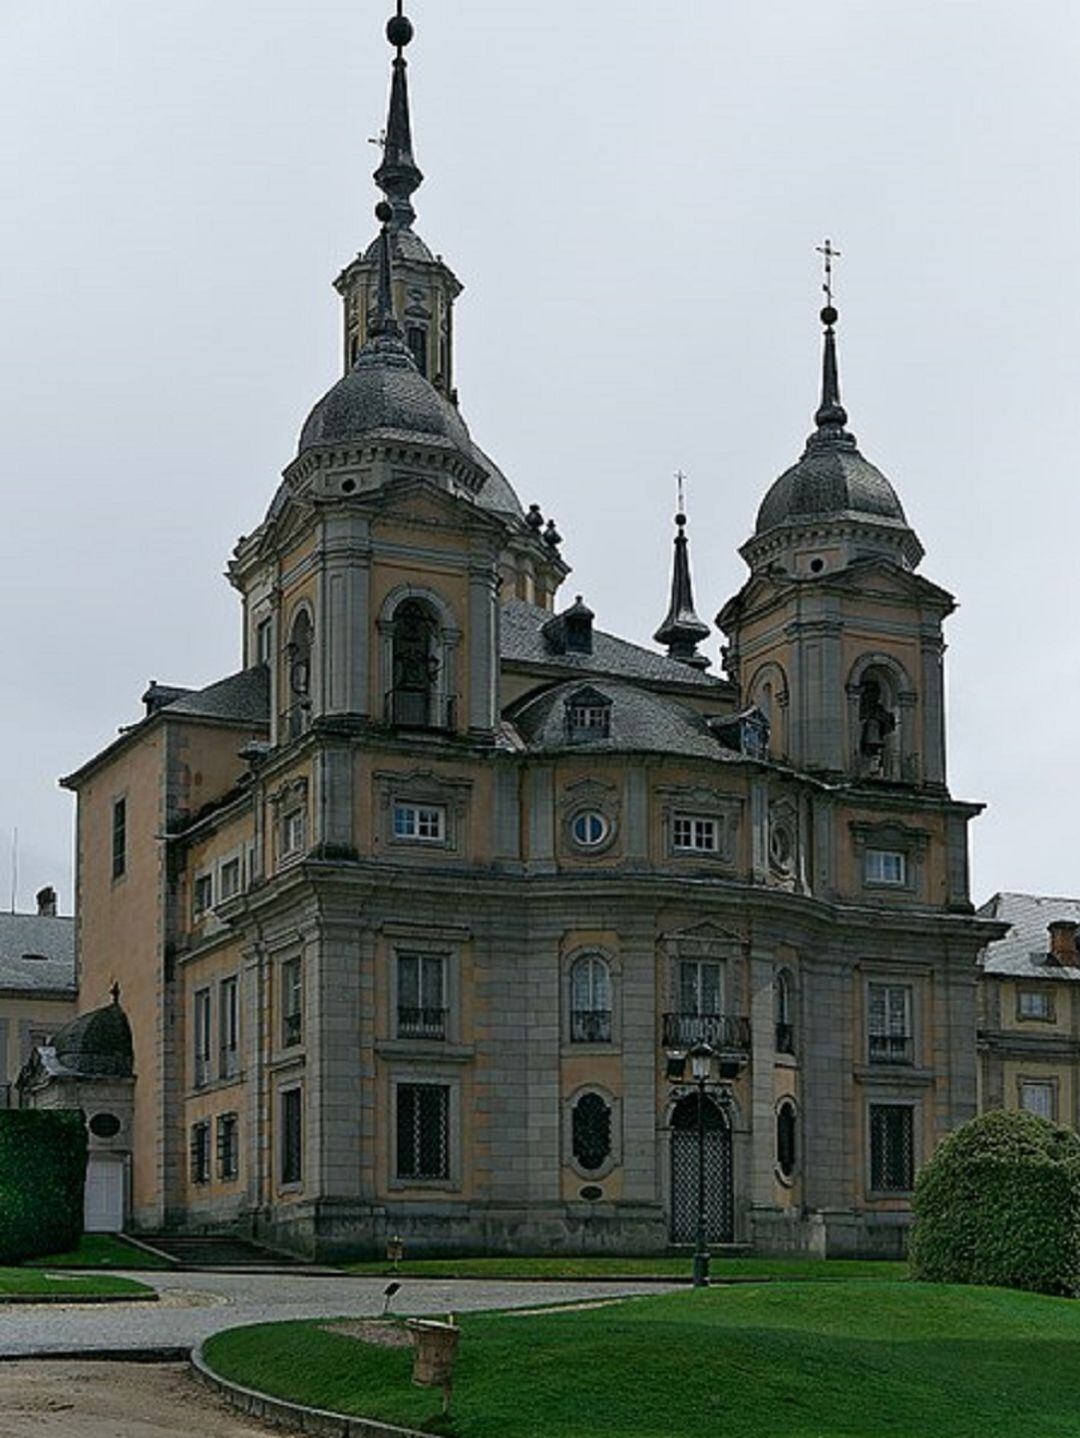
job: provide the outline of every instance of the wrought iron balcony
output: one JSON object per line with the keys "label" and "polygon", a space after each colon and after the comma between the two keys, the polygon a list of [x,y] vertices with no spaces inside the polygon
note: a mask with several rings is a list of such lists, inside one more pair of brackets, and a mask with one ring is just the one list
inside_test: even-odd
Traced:
{"label": "wrought iron balcony", "polygon": [[673,1049],[688,1049],[699,1043],[706,1043],[719,1052],[730,1051],[749,1052],[751,1044],[750,1021],[748,1017],[728,1015],[705,1015],[689,1013],[664,1013],[663,1018],[663,1042],[665,1047]]}
{"label": "wrought iron balcony", "polygon": [[425,729],[443,731],[453,731],[456,727],[457,695],[443,695],[430,690],[396,688],[386,692],[384,710],[388,722],[399,728]]}
{"label": "wrought iron balcony", "polygon": [[577,1043],[610,1043],[612,1038],[612,1015],[610,1010],[571,1010],[571,1041]]}
{"label": "wrought iron balcony", "polygon": [[909,1035],[881,1035],[869,1034],[868,1057],[870,1063],[912,1065],[914,1061],[914,1039]]}
{"label": "wrought iron balcony", "polygon": [[426,1006],[420,1007],[398,1005],[397,1031],[400,1038],[414,1038],[434,1040],[445,1040],[447,1028],[447,1016],[448,1012],[447,1008]]}
{"label": "wrought iron balcony", "polygon": [[775,1049],[777,1053],[788,1055],[794,1055],[794,1027],[791,1023],[777,1022],[775,1026]]}

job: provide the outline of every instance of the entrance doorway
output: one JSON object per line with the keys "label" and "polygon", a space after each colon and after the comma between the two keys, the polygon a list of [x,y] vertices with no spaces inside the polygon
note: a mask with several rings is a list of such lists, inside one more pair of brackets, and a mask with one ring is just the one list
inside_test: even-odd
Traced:
{"label": "entrance doorway", "polygon": [[734,1241],[734,1212],[732,1138],[730,1126],[721,1108],[710,1098],[694,1092],[685,1096],[676,1105],[671,1118],[671,1179],[670,1238],[673,1243],[694,1243],[697,1230],[699,1191],[699,1103],[703,1104],[705,1204],[706,1238],[711,1243],[729,1243]]}
{"label": "entrance doorway", "polygon": [[123,1156],[92,1153],[89,1157],[86,1174],[84,1210],[84,1227],[87,1232],[118,1232],[123,1229],[125,1217],[125,1162]]}

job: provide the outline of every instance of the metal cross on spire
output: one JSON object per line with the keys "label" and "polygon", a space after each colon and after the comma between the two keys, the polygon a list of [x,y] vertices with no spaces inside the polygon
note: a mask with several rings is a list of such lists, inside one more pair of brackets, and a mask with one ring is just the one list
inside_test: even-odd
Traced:
{"label": "metal cross on spire", "polygon": [[815,247],[818,253],[822,254],[824,258],[824,283],[822,287],[826,297],[828,307],[833,307],[832,276],[832,259],[841,257],[841,253],[833,247],[831,241],[827,238],[822,246]]}
{"label": "metal cross on spire", "polygon": [[675,477],[677,482],[677,511],[679,515],[685,514],[684,493],[684,482],[687,476],[680,470],[675,473]]}

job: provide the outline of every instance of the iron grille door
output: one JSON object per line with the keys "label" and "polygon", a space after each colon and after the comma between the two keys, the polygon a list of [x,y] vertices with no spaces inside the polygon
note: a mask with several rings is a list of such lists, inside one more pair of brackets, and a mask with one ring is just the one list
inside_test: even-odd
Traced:
{"label": "iron grille door", "polygon": [[[696,1237],[698,1208],[699,1142],[697,1127],[696,1097],[682,1100],[673,1115],[671,1138],[671,1191],[670,1236],[673,1243],[693,1243]],[[707,1100],[704,1142],[706,1236],[709,1243],[729,1243],[734,1241],[734,1206],[731,1132],[715,1105]]]}

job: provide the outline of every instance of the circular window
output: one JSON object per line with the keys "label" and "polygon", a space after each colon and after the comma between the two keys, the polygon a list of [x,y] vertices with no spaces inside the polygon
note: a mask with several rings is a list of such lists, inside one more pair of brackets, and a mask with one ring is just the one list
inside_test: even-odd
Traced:
{"label": "circular window", "polygon": [[574,842],[583,847],[592,848],[599,846],[606,840],[610,832],[610,824],[606,817],[599,812],[589,810],[575,815],[571,824],[571,832]]}
{"label": "circular window", "polygon": [[814,573],[820,573],[824,568],[824,560],[820,558],[813,558],[810,563],[810,570]]}
{"label": "circular window", "polygon": [[107,1139],[114,1137],[120,1132],[121,1124],[117,1116],[108,1112],[100,1112],[93,1115],[89,1121],[89,1129],[96,1137]]}

